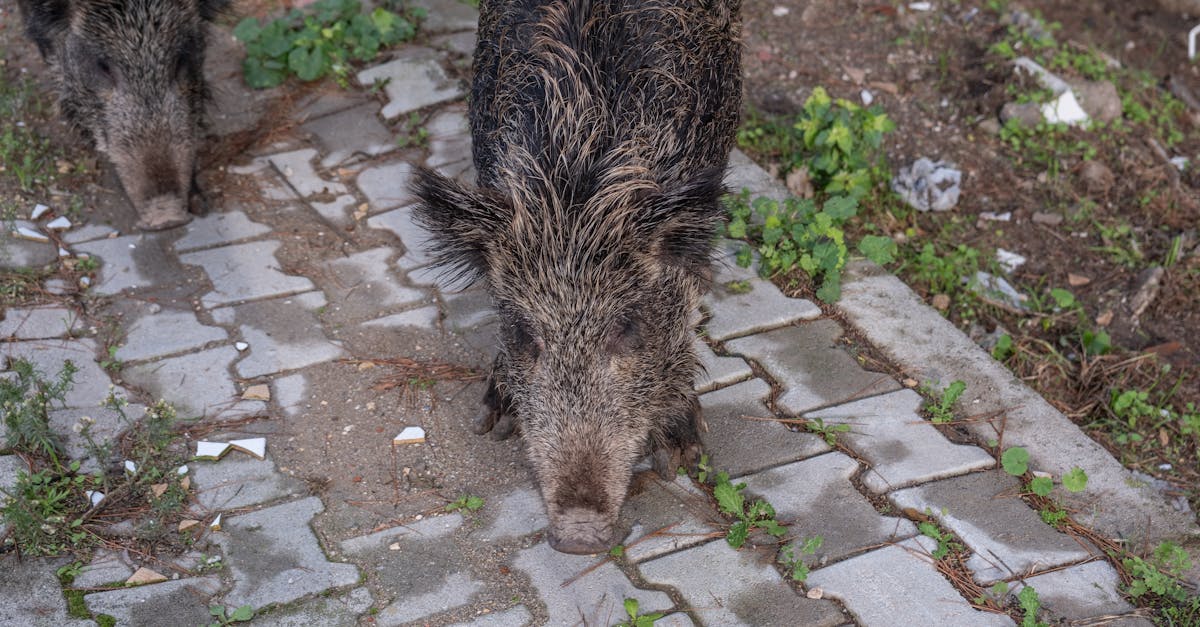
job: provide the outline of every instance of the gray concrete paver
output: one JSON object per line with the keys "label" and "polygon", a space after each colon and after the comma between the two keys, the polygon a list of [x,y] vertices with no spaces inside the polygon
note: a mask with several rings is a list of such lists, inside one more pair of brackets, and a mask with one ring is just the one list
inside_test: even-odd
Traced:
{"label": "gray concrete paver", "polygon": [[402,51],[391,61],[360,71],[357,75],[357,81],[365,87],[370,87],[378,80],[386,80],[383,89],[388,98],[388,103],[381,112],[385,118],[392,120],[404,114],[431,105],[459,98],[463,93],[457,82],[449,79],[437,60],[438,56],[435,51],[426,48],[410,47]]}
{"label": "gray concrete paver", "polygon": [[862,477],[863,484],[873,492],[880,493],[922,482],[991,467],[996,462],[987,452],[977,447],[951,443],[918,413],[922,400],[916,392],[906,389],[806,414],[805,418],[822,420],[828,424],[850,424],[849,432],[837,434],[838,441],[844,443],[869,462],[870,468]]}
{"label": "gray concrete paver", "polygon": [[212,619],[209,609],[209,599],[219,591],[221,586],[220,579],[214,576],[188,578],[91,594],[84,597],[88,610],[96,614],[106,614],[117,619],[116,624],[121,626],[148,625],[207,625]]}
{"label": "gray concrete paver", "polygon": [[[366,169],[358,174],[355,183],[359,190],[367,199],[372,213],[376,213],[410,204],[416,200],[408,192],[408,184],[414,171],[413,166],[406,161],[394,161]],[[386,228],[377,225],[368,220],[368,228]]]}
{"label": "gray concrete paver", "polygon": [[228,334],[224,329],[200,323],[194,312],[185,310],[163,310],[140,317],[127,328],[125,340],[116,351],[116,358],[126,362],[133,362],[156,358],[200,348],[209,343],[228,339]]}
{"label": "gray concrete paver", "polygon": [[223,520],[223,531],[210,536],[222,549],[225,563],[232,575],[233,587],[224,597],[225,604],[236,607],[246,604],[259,608],[273,604],[281,604],[334,588],[352,585],[359,580],[358,568],[354,565],[327,561],[309,524],[312,517],[325,508],[318,497],[310,497]]}
{"label": "gray concrete paver", "polygon": [[97,549],[90,562],[82,567],[71,583],[71,587],[82,589],[93,588],[124,581],[137,569],[122,554],[105,549]]}
{"label": "gray concrete paver", "polygon": [[985,584],[1034,570],[1042,570],[1087,559],[1091,554],[1080,542],[1053,529],[1019,498],[1020,482],[999,469],[929,483],[891,493],[890,498],[898,507],[926,511],[958,536],[974,553],[966,563],[979,583]]}
{"label": "gray concrete paver", "polygon": [[440,317],[440,311],[437,306],[432,305],[382,317],[364,322],[361,326],[368,327],[398,328],[405,327],[430,330],[436,330],[438,321]]}
{"label": "gray concrete paver", "polygon": [[96,341],[90,338],[63,340],[58,339],[0,343],[0,364],[7,366],[9,362],[21,358],[28,360],[40,375],[51,381],[57,376],[68,359],[76,368],[72,387],[64,394],[66,408],[94,408],[107,397],[112,383],[108,375],[96,361]]}
{"label": "gray concrete paver", "polygon": [[[268,449],[267,459],[261,460],[237,451],[231,451],[219,461],[195,461],[188,465],[192,473],[193,491],[200,506],[206,510],[215,513],[265,503],[304,493],[304,485],[301,481],[278,472]],[[212,441],[226,441],[231,438],[212,438]]]}
{"label": "gray concrete paver", "polygon": [[431,118],[425,128],[429,135],[429,156],[425,162],[426,166],[434,168],[471,158],[471,141],[470,130],[465,108],[454,107],[446,109]]}
{"label": "gray concrete paver", "polygon": [[716,511],[710,498],[692,483],[692,479],[686,476],[677,476],[672,482],[666,483],[656,478],[643,483],[640,492],[629,497],[621,511],[621,519],[630,523],[631,532],[623,542],[625,546],[625,558],[632,563],[639,563],[673,552],[707,542],[717,535],[726,522]]}
{"label": "gray concrete paver", "polygon": [[708,337],[719,341],[780,327],[800,321],[814,319],[821,315],[820,308],[808,300],[787,298],[774,284],[756,277],[736,284],[736,288],[730,286],[718,267],[713,288],[703,299],[704,306],[712,314],[704,329]]}
{"label": "gray concrete paver", "polygon": [[887,375],[867,371],[860,367],[850,355],[836,345],[843,332],[838,323],[828,318],[787,327],[726,342],[726,350],[755,361],[767,371],[784,389],[776,401],[778,407],[794,416],[825,406],[844,403],[858,398],[896,390],[900,388],[897,382]]}
{"label": "gray concrete paver", "polygon": [[732,476],[740,476],[779,464],[795,461],[828,451],[830,447],[818,436],[810,433],[792,431],[775,420],[764,404],[770,393],[770,387],[760,379],[751,379],[701,396],[700,401],[707,430],[700,430],[701,441],[714,469],[726,471]]}
{"label": "gray concrete paver", "polygon": [[285,298],[258,301],[214,311],[214,319],[224,324],[236,324],[242,337],[249,346],[235,366],[238,377],[253,378],[288,370],[298,369],[332,360],[345,355],[345,350],[336,342],[325,337],[319,320],[314,312],[325,305],[327,301],[321,292],[310,292]]}
{"label": "gray concrete paver", "polygon": [[521,627],[528,624],[532,617],[529,611],[521,604],[505,610],[484,615],[470,621],[455,623],[448,627]]}
{"label": "gray concrete paver", "polygon": [[1008,616],[983,612],[973,609],[968,603],[936,569],[928,553],[936,548],[936,542],[922,535],[898,544],[880,549],[810,572],[806,585],[810,588],[821,588],[825,597],[840,600],[862,627],[894,627],[898,625],[1013,626],[1013,622]]}
{"label": "gray concrete paver", "polygon": [[831,627],[844,623],[845,619],[838,607],[828,600],[812,600],[796,592],[773,567],[770,558],[764,559],[752,549],[734,550],[721,538],[700,546],[639,564],[639,570],[649,584],[673,586],[683,596],[685,603],[705,624],[728,626],[788,625],[825,626]]}
{"label": "gray concrete paver", "polygon": [[347,190],[343,183],[324,179],[316,172],[312,162],[317,155],[316,149],[310,148],[271,155],[267,158],[284,177],[301,198],[307,198],[317,194],[330,193],[338,195],[345,194]]}
{"label": "gray concrete paver", "polygon": [[[2,224],[0,228],[0,268],[37,268],[54,262],[58,257],[55,246],[48,242],[38,242],[14,236],[13,231],[8,228],[9,224]],[[14,228],[25,228],[40,232],[36,225],[27,221],[18,220],[14,222]]]}
{"label": "gray concrete paver", "polygon": [[349,162],[357,155],[368,157],[376,157],[395,150],[397,146],[392,131],[383,125],[378,119],[379,105],[374,102],[368,102],[361,105],[311,120],[302,126],[300,130],[311,134],[325,155],[321,161],[321,166],[326,169]]}
{"label": "gray concrete paver", "polygon": [[330,202],[321,202],[314,200],[309,200],[309,205],[332,224],[344,228],[348,227],[353,221],[350,211],[357,207],[358,201],[354,196],[348,194],[339,196]]}
{"label": "gray concrete paver", "polygon": [[2,311],[4,317],[0,322],[0,339],[11,338],[20,340],[43,339],[62,337],[83,328],[81,317],[74,311],[60,307],[14,308]]}
{"label": "gray concrete paver", "polygon": [[180,253],[218,245],[232,243],[261,236],[272,231],[270,226],[253,221],[242,211],[231,211],[222,213],[214,213],[194,219],[188,226],[184,235],[172,244],[173,251]]}
{"label": "gray concrete paver", "polygon": [[404,246],[404,254],[396,263],[401,267],[407,269],[429,264],[433,259],[429,251],[430,241],[430,234],[414,222],[412,215],[412,207],[404,207],[374,216],[368,219],[367,223],[369,228],[382,229],[393,232],[400,239]]}
{"label": "gray concrete paver", "polygon": [[373,602],[370,591],[363,586],[342,595],[332,596],[319,596],[295,606],[273,611],[255,617],[252,623],[253,627],[354,627],[359,624],[359,616],[368,610]]}
{"label": "gray concrete paver", "polygon": [[428,292],[403,285],[388,263],[395,251],[389,247],[380,247],[359,252],[327,262],[325,266],[330,275],[330,280],[326,282],[325,289],[331,300],[337,303],[339,308],[361,310],[373,313],[379,310],[418,303],[428,298]]}
{"label": "gray concrete paver", "polygon": [[481,534],[481,538],[490,541],[499,541],[512,539],[528,535],[544,528],[549,524],[543,501],[539,492],[532,487],[526,486],[517,489],[503,497],[497,505],[492,523]]}
{"label": "gray concrete paver", "polygon": [[174,405],[181,418],[206,417],[229,419],[263,412],[266,408],[265,402],[241,400],[239,391],[227,369],[240,355],[233,346],[220,346],[197,352],[132,366],[123,370],[122,375],[125,380],[148,391],[153,398],[166,400]]}
{"label": "gray concrete paver", "polygon": [[670,598],[661,592],[635,588],[613,563],[606,563],[575,579],[566,588],[561,585],[595,564],[602,557],[560,554],[543,542],[518,552],[512,563],[513,568],[525,572],[538,592],[540,600],[546,604],[549,625],[562,625],[582,623],[588,625],[614,624],[626,615],[622,605],[624,600],[629,598],[638,599],[640,612],[645,613],[669,610],[672,605]]}
{"label": "gray concrete paver", "polygon": [[82,425],[90,421],[89,434],[95,442],[100,443],[114,439],[121,433],[139,421],[144,416],[146,407],[140,404],[132,403],[127,405],[120,411],[105,407],[100,407],[98,401],[90,407],[78,407],[59,409],[51,409],[48,413],[49,424],[61,437],[64,450],[70,458],[81,462],[81,472],[95,472],[100,470],[100,464],[110,460],[98,460],[94,458],[90,443],[82,433]]}
{"label": "gray concrete paver", "polygon": [[181,255],[180,259],[183,263],[202,267],[215,287],[201,298],[202,304],[208,308],[237,302],[298,293],[315,289],[312,281],[305,277],[283,274],[274,255],[282,243],[270,240],[231,245]]}
{"label": "gray concrete paver", "polygon": [[454,0],[413,0],[411,6],[424,8],[428,14],[421,24],[422,32],[434,33],[467,31],[474,31],[478,20],[478,10],[468,4]]}
{"label": "gray concrete paver", "polygon": [[73,619],[68,616],[66,603],[55,572],[57,568],[70,562],[64,559],[31,558],[20,559],[16,552],[0,555],[0,593],[0,625],[10,625],[26,627],[79,627],[95,624],[90,621]]}
{"label": "gray concrete paver", "polygon": [[119,294],[127,289],[142,289],[178,282],[181,275],[176,261],[163,250],[162,241],[165,235],[159,233],[131,235],[95,240],[73,246],[76,254],[85,253],[100,260],[100,267],[89,289],[91,293],[107,296]]}
{"label": "gray concrete paver", "polygon": [[1009,593],[1015,597],[1027,585],[1033,587],[1037,594],[1043,610],[1056,619],[1071,621],[1082,621],[1086,619],[1130,613],[1135,609],[1120,593],[1121,577],[1107,561],[1100,560],[1025,578],[1012,584]]}
{"label": "gray concrete paver", "polygon": [[719,356],[706,344],[698,339],[693,346],[701,368],[696,377],[694,386],[697,392],[703,393],[741,381],[752,376],[753,372],[748,363],[739,357]]}

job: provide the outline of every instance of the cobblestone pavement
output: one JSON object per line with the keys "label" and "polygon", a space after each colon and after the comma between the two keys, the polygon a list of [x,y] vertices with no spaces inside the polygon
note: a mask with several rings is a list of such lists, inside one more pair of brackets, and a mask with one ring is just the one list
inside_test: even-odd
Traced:
{"label": "cobblestone pavement", "polygon": [[[207,624],[209,605],[253,606],[262,625],[610,625],[624,618],[623,600],[637,599],[641,613],[663,612],[656,625],[1012,625],[1009,616],[976,611],[929,557],[937,542],[919,534],[914,519],[934,519],[966,545],[968,575],[984,587],[1001,580],[1034,586],[1050,615],[1067,620],[1126,615],[1121,625],[1147,624],[1119,594],[1117,573],[1089,542],[1057,532],[1017,497],[1018,486],[982,447],[987,432],[940,430],[920,416],[921,395],[888,375],[869,371],[846,337],[867,335],[907,369],[941,381],[979,375],[971,361],[924,362],[904,333],[930,311],[874,285],[869,267],[848,281],[842,320],[732,264],[728,249],[717,265],[715,289],[705,300],[698,351],[707,370],[697,381],[708,429],[703,438],[710,463],[773,504],[794,542],[820,535],[824,543],[804,561],[813,569],[803,586],[784,579],[771,544],[734,550],[720,537],[725,524],[710,498],[688,478],[642,481],[624,509],[626,553],[617,561],[555,553],[542,538],[546,516],[517,444],[466,435],[465,424],[481,384],[444,384],[404,402],[371,389],[372,359],[424,356],[483,366],[490,358],[492,319],[482,291],[439,288],[404,189],[413,162],[421,161],[451,176],[473,180],[461,74],[473,45],[474,9],[454,0],[429,0],[428,37],[358,75],[359,87],[348,93],[312,92],[295,102],[295,133],[221,171],[212,213],[181,229],[149,234],[96,222],[66,233],[70,253],[100,258],[99,276],[75,306],[6,311],[0,325],[5,358],[27,357],[49,372],[67,358],[79,365],[78,383],[53,419],[75,457],[86,450],[69,429],[85,412],[97,421],[94,433],[109,438],[122,427],[117,416],[94,407],[112,385],[134,401],[131,416],[163,397],[184,415],[232,425],[210,438],[267,435],[267,459],[238,456],[192,464],[196,517],[224,522],[175,563],[169,581],[130,588],[114,586],[143,564],[137,556],[100,551],[73,582],[90,612],[130,625]],[[0,556],[0,625],[74,625],[54,572],[64,562],[28,559]],[[1104,512],[1109,498],[1137,505],[1134,512],[1093,517],[1103,532],[1135,539],[1194,532],[1194,523],[1172,514],[1155,494],[1127,494],[1120,468],[1087,510]],[[1068,422],[1063,430],[1028,439],[1036,468],[1110,468],[1115,462],[1096,446],[1043,455],[1037,441],[1088,441]],[[780,186],[741,154],[734,153],[729,186],[778,196]],[[763,418],[799,417],[851,425],[832,448],[824,439]],[[415,110],[430,133],[427,146],[401,149],[394,139]],[[437,496],[483,493],[487,505],[477,513],[442,513]],[[124,338],[110,356],[96,338],[99,312],[118,322]],[[424,426],[428,442],[392,449],[390,435],[404,425]],[[934,326],[924,342],[968,353],[955,329]],[[45,263],[56,251],[22,242],[17,263]],[[2,456],[0,484],[11,485],[21,464],[15,456]],[[1015,406],[1003,387],[980,402]],[[367,88],[378,79],[388,79],[379,95]],[[244,394],[264,382],[271,394]],[[116,379],[100,363],[119,364]]]}

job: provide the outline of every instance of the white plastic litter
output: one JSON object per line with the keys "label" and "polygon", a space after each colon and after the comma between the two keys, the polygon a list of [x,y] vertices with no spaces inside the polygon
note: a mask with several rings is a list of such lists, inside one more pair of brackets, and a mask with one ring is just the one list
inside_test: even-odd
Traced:
{"label": "white plastic litter", "polygon": [[960,194],[961,172],[945,162],[920,158],[910,167],[902,168],[892,182],[892,189],[909,205],[920,211],[947,211],[957,204]]}
{"label": "white plastic litter", "polygon": [[235,342],[235,347],[239,352],[244,351],[250,347],[248,343],[241,341],[237,341],[239,342]]}
{"label": "white plastic litter", "polygon": [[1182,156],[1177,156],[1169,159],[1169,162],[1173,165],[1180,171],[1184,171],[1189,163],[1189,158]]}
{"label": "white plastic litter", "polygon": [[863,89],[860,93],[861,100],[865,106],[869,106],[873,103],[874,95],[868,89]]}
{"label": "white plastic litter", "polygon": [[996,251],[996,257],[999,264],[1006,272],[1010,274],[1014,272],[1027,261],[1026,257],[999,247]]}
{"label": "white plastic litter", "polygon": [[932,8],[932,2],[920,1],[918,2],[913,2],[908,5],[909,9],[916,11],[930,11]]}
{"label": "white plastic litter", "polygon": [[131,474],[136,474],[137,470],[137,465],[134,461],[130,460],[124,460],[124,466],[125,470]]}
{"label": "white plastic litter", "polygon": [[1027,297],[1020,293],[1005,279],[979,270],[975,276],[975,284],[972,288],[987,295],[998,299],[1015,308],[1026,309],[1025,301]]}
{"label": "white plastic litter", "polygon": [[203,441],[198,441],[195,457],[203,459],[217,459],[224,455],[230,447],[230,443],[226,443]]}
{"label": "white plastic litter", "polygon": [[1089,121],[1089,117],[1077,100],[1073,91],[1068,90],[1053,100],[1042,105],[1041,112],[1046,121],[1052,123],[1064,123],[1070,126],[1076,126],[1084,124]]}

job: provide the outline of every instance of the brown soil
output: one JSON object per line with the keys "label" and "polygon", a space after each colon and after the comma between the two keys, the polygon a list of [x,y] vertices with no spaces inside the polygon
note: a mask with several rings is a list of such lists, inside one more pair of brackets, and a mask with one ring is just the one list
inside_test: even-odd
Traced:
{"label": "brown soil", "polygon": [[[1127,131],[1070,131],[1068,138],[1094,147],[1094,160],[1110,169],[1115,179],[1107,190],[1089,189],[1081,173],[1084,161],[1078,153],[1065,155],[1059,175],[1035,165],[986,127],[1006,101],[1016,80],[1009,64],[988,49],[1007,35],[1001,14],[982,1],[936,2],[930,12],[908,10],[907,3],[751,0],[744,5],[747,111],[770,117],[794,115],[815,86],[823,86],[834,96],[857,102],[866,88],[897,126],[884,142],[893,171],[922,156],[952,162],[964,173],[959,206],[944,214],[919,214],[888,200],[867,208],[868,219],[890,235],[910,233],[900,250],[915,252],[928,241],[977,247],[984,270],[997,247],[1013,251],[1029,259],[1011,279],[1021,292],[1045,298],[1051,288],[1070,289],[1088,317],[1082,324],[1073,316],[1020,314],[957,294],[946,313],[976,338],[1001,326],[1015,338],[1018,353],[1006,363],[1131,467],[1169,480],[1200,505],[1200,461],[1195,452],[1200,436],[1182,434],[1178,425],[1139,425],[1143,442],[1117,442],[1109,400],[1113,389],[1149,389],[1160,394],[1178,386],[1169,403],[1179,410],[1200,402],[1200,262],[1197,232],[1200,208],[1200,109],[1184,107],[1173,119],[1184,138],[1164,151],[1192,159],[1190,167],[1180,174],[1153,145],[1151,128],[1129,122]],[[1160,98],[1175,85],[1184,92],[1200,93],[1200,66],[1186,60],[1186,35],[1195,20],[1159,11],[1151,4],[1106,0],[1086,2],[1046,1],[1006,4],[1005,13],[1018,8],[1061,24],[1055,39],[1083,49],[1091,47],[1120,61],[1117,86],[1142,98]],[[1131,303],[1149,268],[1162,265],[1176,236],[1184,243],[1178,261],[1163,273],[1160,293],[1139,317],[1132,316]],[[1081,357],[1077,331],[1084,326],[1107,329],[1115,351],[1100,358]],[[1127,222],[1141,257],[1125,265],[1103,247],[1117,245],[1130,249],[1129,238],[1105,241],[1097,225],[1111,227]],[[912,278],[912,264],[892,267],[928,299],[935,296]],[[1063,216],[1059,225],[1034,222],[1035,212]],[[982,212],[1013,213],[1008,223],[980,219]],[[1137,85],[1130,75],[1144,70],[1149,85]],[[1087,285],[1071,284],[1068,274],[1087,278]],[[770,166],[771,155],[757,154],[759,162]]]}

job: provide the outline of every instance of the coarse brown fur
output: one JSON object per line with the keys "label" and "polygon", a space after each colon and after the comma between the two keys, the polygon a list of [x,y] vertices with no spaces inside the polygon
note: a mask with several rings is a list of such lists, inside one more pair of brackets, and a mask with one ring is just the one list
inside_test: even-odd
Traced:
{"label": "coarse brown fur", "polygon": [[415,215],[434,234],[439,261],[461,274],[485,280],[502,319],[501,347],[476,431],[506,436],[518,423],[551,518],[550,542],[561,551],[592,552],[609,547],[636,460],[651,451],[660,471],[673,472],[681,456],[697,454],[699,406],[695,394],[694,313],[707,286],[713,234],[721,219],[722,177],[738,120],[741,83],[738,0],[520,0],[513,2],[485,1],[482,7],[470,113],[479,189],[467,190],[432,172],[421,171],[413,188],[422,201]]}
{"label": "coarse brown fur", "polygon": [[138,226],[145,229],[169,228],[190,221],[189,212],[202,212],[204,202],[195,181],[195,156],[207,93],[203,70],[207,23],[228,6],[230,0],[18,0],[28,33],[54,72],[62,115],[112,161],[125,191],[139,215]]}

